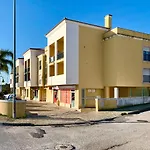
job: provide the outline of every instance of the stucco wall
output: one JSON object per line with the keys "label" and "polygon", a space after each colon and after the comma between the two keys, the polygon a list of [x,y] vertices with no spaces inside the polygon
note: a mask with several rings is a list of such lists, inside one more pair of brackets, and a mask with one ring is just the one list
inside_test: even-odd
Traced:
{"label": "stucco wall", "polygon": [[81,26],[79,26],[79,86],[83,88],[103,88],[103,51],[102,40],[102,36],[105,31],[98,29],[89,28]]}
{"label": "stucco wall", "polygon": [[137,87],[139,86],[143,86],[143,74],[142,76],[143,67],[147,67],[150,68],[150,63],[143,62],[143,46],[150,46],[150,42],[149,42],[142,40],[135,39],[127,37],[120,36],[116,36],[104,41],[104,82],[105,86],[129,86],[127,87],[133,86]]}

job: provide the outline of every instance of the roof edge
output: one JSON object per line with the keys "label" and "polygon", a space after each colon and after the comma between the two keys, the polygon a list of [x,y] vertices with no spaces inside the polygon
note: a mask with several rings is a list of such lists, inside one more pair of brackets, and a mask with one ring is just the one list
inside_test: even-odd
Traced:
{"label": "roof edge", "polygon": [[68,21],[70,21],[83,24],[95,27],[98,27],[104,29],[109,30],[109,28],[102,26],[90,23],[80,21],[72,19],[66,18],[66,17],[63,19],[57,24],[46,34],[44,35],[46,36],[59,25],[65,20]]}

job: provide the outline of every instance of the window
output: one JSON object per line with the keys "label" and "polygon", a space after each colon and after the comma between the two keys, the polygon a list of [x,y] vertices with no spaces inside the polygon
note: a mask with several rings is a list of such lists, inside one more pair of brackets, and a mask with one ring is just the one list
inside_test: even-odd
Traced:
{"label": "window", "polygon": [[144,47],[143,50],[143,60],[146,61],[150,61],[150,47]]}
{"label": "window", "polygon": [[146,83],[150,83],[150,68],[144,68],[143,71],[143,82]]}
{"label": "window", "polygon": [[24,77],[25,82],[26,81],[30,81],[30,60],[29,58],[26,62],[25,60],[25,64]]}

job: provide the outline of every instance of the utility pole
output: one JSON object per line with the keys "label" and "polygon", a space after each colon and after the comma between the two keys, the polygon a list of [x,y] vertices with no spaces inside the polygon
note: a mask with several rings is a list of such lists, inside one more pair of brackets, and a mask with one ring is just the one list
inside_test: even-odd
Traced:
{"label": "utility pole", "polygon": [[12,114],[14,115],[11,117],[16,118],[16,0],[13,0],[13,101],[12,105],[13,109],[12,108],[13,112]]}

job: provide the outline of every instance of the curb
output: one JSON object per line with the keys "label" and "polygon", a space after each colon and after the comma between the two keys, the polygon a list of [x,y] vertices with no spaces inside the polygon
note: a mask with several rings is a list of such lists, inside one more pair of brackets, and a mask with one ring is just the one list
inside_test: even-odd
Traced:
{"label": "curb", "polygon": [[143,112],[148,111],[150,110],[150,107],[143,109],[129,112],[127,113],[121,113],[122,116],[127,115],[139,114]]}
{"label": "curb", "polygon": [[12,126],[17,127],[18,125],[18,127],[22,126],[26,127],[39,126],[44,126],[59,127],[71,126],[76,125],[93,125],[101,123],[106,123],[104,122],[112,121],[118,117],[112,117],[114,118],[109,118],[98,120],[93,120],[81,122],[67,123],[50,124],[40,124],[26,123],[10,123],[8,122],[0,123],[0,126]]}

